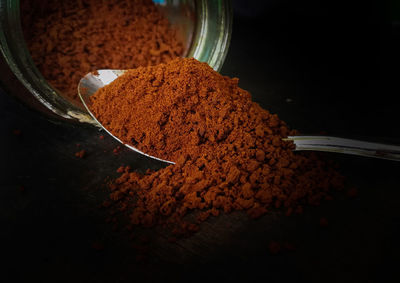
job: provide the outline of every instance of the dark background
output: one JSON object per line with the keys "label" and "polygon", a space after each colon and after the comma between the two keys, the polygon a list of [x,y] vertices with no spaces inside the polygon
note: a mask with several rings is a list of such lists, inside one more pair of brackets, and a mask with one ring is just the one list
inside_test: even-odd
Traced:
{"label": "dark background", "polygon": [[[160,168],[161,164],[125,150],[116,155],[112,151],[118,144],[110,138],[98,139],[102,133],[95,129],[53,121],[25,107],[4,90],[0,90],[0,130],[2,134],[0,153],[0,281],[84,282],[215,281],[315,282],[398,282],[400,220],[399,163],[351,156],[326,154],[340,165],[340,169],[347,178],[348,188],[357,187],[358,196],[350,199],[345,192],[336,194],[333,201],[325,202],[319,207],[306,207],[304,214],[286,217],[276,211],[254,222],[239,212],[215,218],[203,224],[201,231],[192,237],[171,244],[162,229],[136,231],[135,240],[145,235],[150,239],[147,260],[138,262],[138,250],[124,231],[113,231],[111,224],[105,222],[106,212],[98,207],[107,193],[103,180],[117,176],[116,169],[123,164],[139,169]],[[335,135],[390,142],[400,144],[397,96],[400,92],[398,83],[400,23],[400,8],[397,1],[303,1],[271,0],[267,1],[234,1],[234,21],[231,45],[221,74],[240,77],[240,85],[252,93],[253,99],[305,134],[325,132]],[[285,251],[273,256],[267,247],[271,241],[289,242],[297,248],[294,252]],[[75,158],[74,153],[82,149],[88,152],[84,159]],[[319,227],[320,216],[328,219],[328,227]],[[105,248],[100,251],[94,248],[99,244]]]}

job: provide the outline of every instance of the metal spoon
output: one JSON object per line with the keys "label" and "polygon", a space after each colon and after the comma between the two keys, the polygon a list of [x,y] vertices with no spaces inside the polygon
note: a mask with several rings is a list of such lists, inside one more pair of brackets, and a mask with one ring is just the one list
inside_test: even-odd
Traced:
{"label": "metal spoon", "polygon": [[[391,160],[400,161],[400,146],[369,142],[351,139],[326,136],[290,136],[282,140],[293,141],[296,146],[295,150],[298,151],[306,150],[332,152],[356,155]],[[78,87],[78,93],[86,109],[93,119],[107,132],[118,141],[134,151],[154,159],[172,164],[176,164],[170,161],[161,159],[147,154],[128,144],[126,144],[116,137],[105,128],[102,125],[91,112],[88,106],[90,102],[89,98],[99,89],[110,83],[125,72],[125,70],[100,70],[89,73],[80,80]]]}

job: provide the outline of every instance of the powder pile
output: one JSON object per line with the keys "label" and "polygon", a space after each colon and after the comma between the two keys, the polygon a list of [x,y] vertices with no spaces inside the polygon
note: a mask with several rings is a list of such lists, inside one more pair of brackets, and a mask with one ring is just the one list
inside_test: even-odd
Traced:
{"label": "powder pile", "polygon": [[[293,153],[294,144],[281,139],[293,133],[278,116],[270,113],[251,100],[250,93],[238,87],[238,79],[222,76],[207,65],[194,59],[178,58],[168,63],[150,67],[142,67],[129,71],[109,85],[99,90],[92,98],[91,110],[105,127],[122,140],[151,155],[176,162],[158,171],[141,174],[131,171],[129,167],[119,169],[122,175],[110,185],[112,202],[116,208],[128,214],[132,225],[152,226],[158,224],[169,226],[178,235],[199,229],[199,224],[211,215],[216,216],[222,211],[226,213],[236,210],[244,210],[251,218],[259,218],[271,208],[285,207],[287,214],[301,211],[304,203],[316,205],[327,196],[332,188],[340,188],[344,185],[342,176],[314,154]],[[192,210],[196,216],[196,221],[189,222],[185,217]]]}
{"label": "powder pile", "polygon": [[42,1],[23,0],[21,4],[21,15],[24,34],[34,62],[46,80],[70,99],[78,101],[76,89],[79,81],[85,74],[98,69],[125,69],[158,64],[172,59],[183,54],[183,44],[178,40],[176,32],[151,0],[127,0],[123,1],[109,0],[105,1],[81,0],[66,0],[62,1],[50,0]]}

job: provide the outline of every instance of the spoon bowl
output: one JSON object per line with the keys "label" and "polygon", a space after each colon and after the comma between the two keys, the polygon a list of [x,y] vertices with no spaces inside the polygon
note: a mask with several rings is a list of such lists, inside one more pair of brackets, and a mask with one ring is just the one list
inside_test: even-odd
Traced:
{"label": "spoon bowl", "polygon": [[159,161],[165,162],[171,164],[175,164],[174,162],[166,160],[149,155],[130,145],[125,143],[115,136],[102,125],[93,114],[90,109],[90,97],[95,94],[97,90],[109,84],[127,71],[125,70],[113,70],[106,69],[102,70],[99,70],[89,73],[82,78],[79,83],[78,88],[78,94],[84,106],[92,118],[97,122],[100,127],[114,138],[125,146],[134,151]]}

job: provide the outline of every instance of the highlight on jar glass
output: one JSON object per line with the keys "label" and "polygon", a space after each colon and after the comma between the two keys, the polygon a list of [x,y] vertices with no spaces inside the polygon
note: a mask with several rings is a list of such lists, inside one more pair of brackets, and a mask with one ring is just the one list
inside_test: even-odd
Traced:
{"label": "highlight on jar glass", "polygon": [[16,96],[31,107],[55,117],[75,122],[96,123],[87,112],[80,101],[77,89],[79,81],[84,75],[92,71],[102,69],[129,69],[165,63],[177,57],[192,57],[209,64],[214,70],[219,71],[227,54],[231,35],[232,13],[230,0],[153,0],[100,1],[66,0],[61,1],[51,0],[40,1],[36,0],[0,0],[0,66],[2,73],[1,84],[8,93]]}

